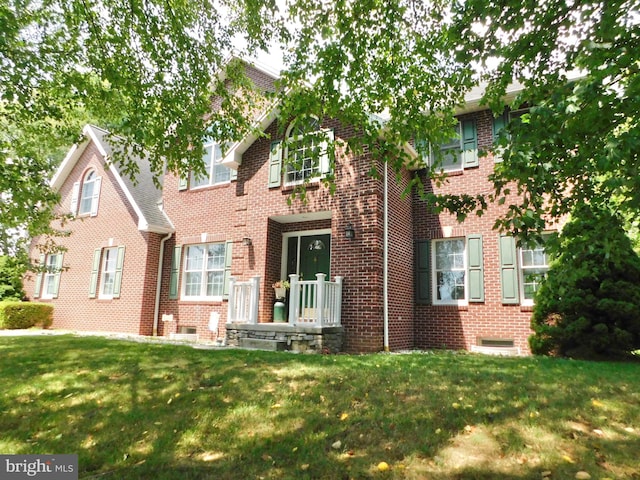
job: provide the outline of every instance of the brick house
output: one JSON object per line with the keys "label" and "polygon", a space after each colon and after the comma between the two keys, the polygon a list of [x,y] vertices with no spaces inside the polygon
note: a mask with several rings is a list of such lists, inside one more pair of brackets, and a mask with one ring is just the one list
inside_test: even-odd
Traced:
{"label": "brick house", "polygon": [[[419,197],[402,195],[413,175],[425,175],[425,170],[407,170],[378,180],[371,177],[372,156],[347,154],[338,143],[356,134],[355,128],[330,120],[287,123],[281,130],[274,112],[264,112],[257,118],[267,135],[260,138],[248,138],[222,150],[217,144],[206,145],[207,177],[165,175],[161,189],[155,188],[145,159],[137,159],[142,169],[135,186],[112,165],[104,166],[110,150],[103,131],[93,126],[85,129],[86,140],[70,152],[52,181],[61,196],[60,211],[74,213],[78,219],[69,225],[73,235],[60,241],[68,250],[62,255],[39,257],[50,269],[26,286],[31,297],[54,304],[54,328],[113,331],[225,342],[230,345],[357,352],[419,348],[443,348],[526,353],[533,292],[547,267],[543,248],[517,249],[512,238],[500,235],[491,228],[502,207],[491,205],[487,214],[460,222],[448,215],[428,213]],[[426,183],[433,191],[471,194],[489,191],[487,178],[495,162],[491,150],[494,134],[505,118],[497,119],[471,101],[459,115],[460,138],[441,146],[449,182],[439,187]],[[286,201],[297,184],[313,176],[305,201]],[[286,278],[292,282],[285,301],[278,304],[273,284]],[[335,175],[335,194],[316,179],[329,171]],[[258,84],[272,80],[266,73],[249,66],[248,71]],[[299,140],[301,131],[313,131],[312,139]],[[297,159],[296,168],[284,165],[283,158]],[[376,165],[384,173],[386,165]]]}

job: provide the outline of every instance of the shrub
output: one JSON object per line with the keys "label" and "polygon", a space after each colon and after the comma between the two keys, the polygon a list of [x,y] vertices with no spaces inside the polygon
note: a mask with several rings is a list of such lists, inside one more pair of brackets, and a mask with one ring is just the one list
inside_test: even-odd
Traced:
{"label": "shrub", "polygon": [[559,237],[548,274],[537,295],[531,325],[534,333],[529,340],[532,352],[538,354],[553,354],[586,358],[613,356],[630,352],[640,348],[640,259],[633,249],[619,219],[608,211],[595,211],[587,204],[576,209]]}
{"label": "shrub", "polygon": [[17,329],[30,328],[34,326],[40,326],[43,328],[48,328],[52,322],[53,306],[48,304],[11,301],[0,302],[0,329]]}
{"label": "shrub", "polygon": [[22,284],[22,276],[24,272],[24,266],[16,258],[7,256],[0,256],[0,301],[9,299],[22,300],[25,296]]}

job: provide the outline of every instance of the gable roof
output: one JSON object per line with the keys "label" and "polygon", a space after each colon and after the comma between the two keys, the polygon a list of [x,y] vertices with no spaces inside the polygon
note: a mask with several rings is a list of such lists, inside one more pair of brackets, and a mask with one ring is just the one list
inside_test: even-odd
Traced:
{"label": "gable roof", "polygon": [[105,165],[111,172],[124,193],[129,203],[138,217],[138,230],[146,232],[161,233],[169,233],[174,231],[174,227],[167,215],[162,209],[162,189],[157,187],[153,181],[154,176],[147,158],[136,157],[131,159],[138,165],[139,171],[134,183],[128,175],[121,173],[118,165],[111,161],[113,152],[112,146],[107,139],[109,133],[101,128],[89,124],[82,130],[85,138],[83,142],[72,147],[51,180],[51,186],[54,191],[58,191],[67,178],[89,144],[93,142],[99,150]]}

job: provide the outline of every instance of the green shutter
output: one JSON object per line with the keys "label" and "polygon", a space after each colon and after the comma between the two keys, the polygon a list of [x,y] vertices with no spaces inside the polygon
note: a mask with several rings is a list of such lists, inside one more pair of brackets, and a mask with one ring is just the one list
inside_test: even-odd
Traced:
{"label": "green shutter", "polygon": [[169,285],[169,299],[177,299],[179,290],[179,282],[181,259],[181,254],[182,246],[175,246],[174,248],[171,266],[170,280]]}
{"label": "green shutter", "polygon": [[98,276],[102,249],[97,247],[94,251],[90,281],[89,294],[89,298],[96,298],[98,280]]}
{"label": "green shutter", "polygon": [[120,298],[122,278],[123,267],[125,248],[124,246],[118,246],[117,256],[115,274],[114,279],[113,294],[113,298]]}
{"label": "green shutter", "polygon": [[479,164],[477,134],[476,124],[474,120],[466,120],[461,122],[461,138],[462,158],[463,168],[477,167]]}
{"label": "green shutter", "polygon": [[78,205],[80,190],[80,182],[74,182],[72,192],[70,211],[71,215],[75,216],[77,213]]}
{"label": "green shutter", "polygon": [[179,191],[186,190],[188,187],[188,176],[180,176],[178,185],[178,189]]}
{"label": "green shutter", "polygon": [[503,304],[519,304],[519,298],[517,261],[517,254],[515,240],[512,236],[504,235],[499,237],[500,262],[501,274],[501,292]]}
{"label": "green shutter", "polygon": [[275,141],[271,143],[270,151],[269,168],[269,182],[268,184],[269,188],[279,187],[281,184],[282,154],[282,150],[281,141]]}
{"label": "green shutter", "polygon": [[52,298],[58,298],[60,280],[63,262],[63,254],[61,253],[56,256],[56,265],[54,266],[55,270],[53,290],[52,294]]}
{"label": "green shutter", "polygon": [[467,241],[468,279],[469,294],[468,296],[469,302],[484,302],[484,295],[483,248],[481,235],[467,235]]}
{"label": "green shutter", "polygon": [[493,119],[493,137],[494,147],[493,154],[494,162],[502,162],[503,158],[500,149],[496,148],[496,143],[498,139],[500,133],[506,126],[508,122],[508,112],[506,109],[503,113],[497,117]]}
{"label": "green shutter", "polygon": [[416,269],[415,296],[417,304],[431,304],[431,293],[430,248],[430,240],[416,242]]}
{"label": "green shutter", "polygon": [[[40,297],[40,293],[44,271],[38,271],[36,275],[35,282],[34,294],[34,298]],[[39,259],[39,268],[43,268],[45,265],[45,260],[46,258],[45,254],[40,254]]]}
{"label": "green shutter", "polygon": [[231,274],[232,255],[232,251],[233,241],[227,241],[225,245],[225,266],[224,275],[223,294],[223,298],[228,299],[229,297],[229,281]]}
{"label": "green shutter", "polygon": [[90,216],[93,217],[97,216],[98,212],[99,203],[101,187],[101,181],[102,177],[98,176],[94,182],[94,187],[92,198]]}

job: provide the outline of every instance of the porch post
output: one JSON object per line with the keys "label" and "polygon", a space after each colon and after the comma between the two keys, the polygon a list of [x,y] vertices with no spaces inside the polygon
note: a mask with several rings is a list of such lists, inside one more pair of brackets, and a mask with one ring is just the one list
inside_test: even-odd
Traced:
{"label": "porch post", "polygon": [[236,319],[235,305],[236,303],[236,291],[235,287],[236,279],[232,275],[229,279],[229,290],[228,307],[227,322],[234,322]]}
{"label": "porch post", "polygon": [[299,317],[299,293],[299,275],[295,274],[290,274],[290,284],[289,307],[289,324],[294,325],[296,324]]}
{"label": "porch post", "polygon": [[325,290],[326,286],[325,282],[326,274],[322,273],[316,273],[316,286],[315,305],[316,323],[321,326],[324,324],[325,310]]}
{"label": "porch post", "polygon": [[337,285],[337,292],[335,298],[336,305],[333,306],[335,313],[334,318],[336,322],[337,320],[337,325],[341,325],[341,314],[342,296],[342,292],[343,276],[335,276],[335,282]]}
{"label": "porch post", "polygon": [[250,281],[251,286],[250,301],[249,323],[254,324],[258,323],[259,299],[259,294],[260,276],[253,276]]}

